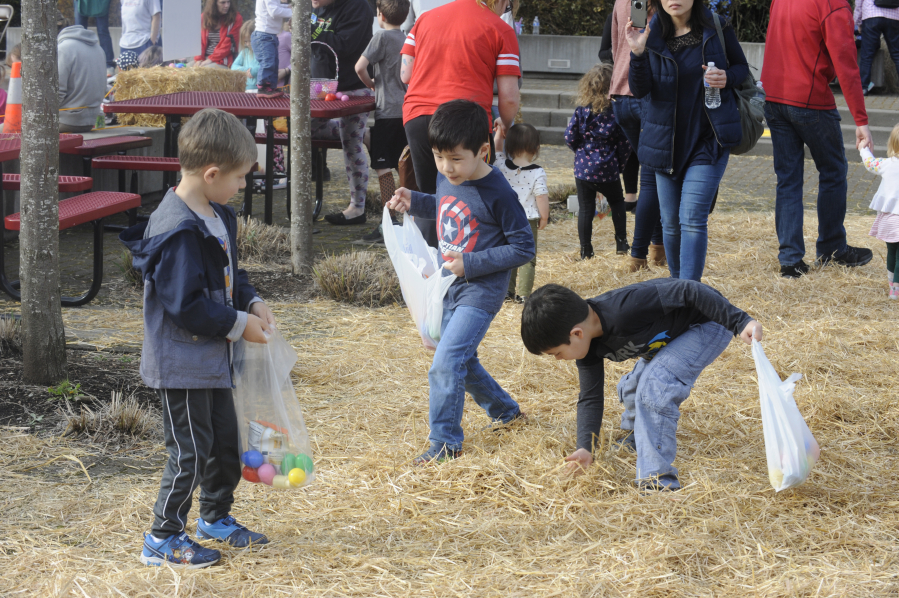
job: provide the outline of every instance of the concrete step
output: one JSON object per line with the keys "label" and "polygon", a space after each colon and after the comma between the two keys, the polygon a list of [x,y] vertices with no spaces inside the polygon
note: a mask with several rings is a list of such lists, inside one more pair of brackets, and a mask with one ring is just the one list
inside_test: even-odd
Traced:
{"label": "concrete step", "polygon": [[522,117],[524,121],[537,127],[567,127],[568,124],[574,112],[574,108],[561,109],[534,108],[523,105],[521,108]]}
{"label": "concrete step", "polygon": [[[752,156],[773,156],[773,148],[771,139],[767,137],[763,137],[758,142],[754,149],[743,155]],[[844,143],[844,147],[848,163],[860,162],[860,158],[855,145],[854,137],[852,143]],[[886,156],[886,145],[874,145],[873,154],[880,156]],[[808,147],[804,147],[806,159],[811,161],[812,157]]]}

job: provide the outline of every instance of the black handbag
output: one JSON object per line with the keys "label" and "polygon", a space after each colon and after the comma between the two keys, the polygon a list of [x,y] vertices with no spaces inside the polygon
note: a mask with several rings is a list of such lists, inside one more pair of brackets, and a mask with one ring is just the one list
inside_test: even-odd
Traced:
{"label": "black handbag", "polygon": [[[729,150],[731,155],[741,155],[753,149],[764,132],[764,109],[765,93],[763,89],[758,87],[754,77],[750,71],[742,83],[733,88],[737,102],[741,122],[742,138],[739,144]],[[713,12],[713,17],[719,41],[726,58],[727,53],[723,34],[718,14]],[[729,67],[729,60],[727,60],[726,66]]]}

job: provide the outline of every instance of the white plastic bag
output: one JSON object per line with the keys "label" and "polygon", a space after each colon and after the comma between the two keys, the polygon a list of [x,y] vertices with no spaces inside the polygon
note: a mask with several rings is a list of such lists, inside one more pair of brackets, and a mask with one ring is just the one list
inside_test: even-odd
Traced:
{"label": "white plastic bag", "polygon": [[410,217],[405,217],[402,225],[393,225],[389,211],[385,206],[382,222],[382,232],[387,250],[399,280],[404,300],[411,313],[425,347],[431,350],[435,350],[440,337],[443,308],[443,299],[449,288],[456,279],[455,275],[443,275],[442,263],[437,250],[427,245],[421,233]]}
{"label": "white plastic bag", "polygon": [[802,484],[807,478],[820,454],[819,446],[799,411],[793,396],[795,384],[803,375],[795,373],[782,382],[763,350],[761,343],[753,339],[752,344],[752,352],[758,376],[764,438],[770,482],[777,492]]}
{"label": "white plastic bag", "polygon": [[302,487],[314,481],[314,468],[309,440],[302,413],[289,375],[297,359],[297,354],[275,328],[266,344],[249,342],[242,339],[233,344],[234,391],[233,395],[239,425],[241,460],[244,465],[242,475],[245,480],[284,489]]}

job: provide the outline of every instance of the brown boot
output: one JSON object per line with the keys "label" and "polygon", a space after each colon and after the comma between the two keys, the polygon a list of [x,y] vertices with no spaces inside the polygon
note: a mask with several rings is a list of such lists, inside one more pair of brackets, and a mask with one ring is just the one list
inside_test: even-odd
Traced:
{"label": "brown boot", "polygon": [[[383,206],[387,204],[393,196],[396,189],[392,171],[378,176],[380,191],[381,206]],[[397,216],[395,210],[390,210],[391,220],[396,220]]]}
{"label": "brown boot", "polygon": [[626,272],[632,273],[643,269],[647,269],[647,260],[635,258],[631,256],[628,256],[628,260],[625,268]]}
{"label": "brown boot", "polygon": [[667,266],[667,260],[664,245],[662,244],[650,244],[648,250],[648,254],[647,258],[649,265],[661,267]]}

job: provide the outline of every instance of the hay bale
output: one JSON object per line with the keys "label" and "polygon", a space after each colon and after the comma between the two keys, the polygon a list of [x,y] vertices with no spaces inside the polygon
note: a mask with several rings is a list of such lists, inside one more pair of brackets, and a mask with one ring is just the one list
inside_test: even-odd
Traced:
{"label": "hay bale", "polygon": [[[225,92],[244,92],[246,77],[245,73],[223,69],[200,67],[173,68],[157,66],[158,67],[133,69],[119,73],[116,79],[115,96],[118,101],[187,91],[206,92],[216,91]],[[117,114],[119,124],[130,126],[146,126],[161,127],[165,126],[165,116],[150,114]]]}
{"label": "hay bale", "polygon": [[402,296],[398,279],[390,261],[384,254],[363,251],[327,256],[313,267],[313,276],[316,288],[325,295],[337,301],[364,306],[382,306],[402,302]]}

